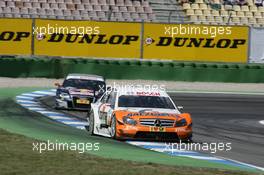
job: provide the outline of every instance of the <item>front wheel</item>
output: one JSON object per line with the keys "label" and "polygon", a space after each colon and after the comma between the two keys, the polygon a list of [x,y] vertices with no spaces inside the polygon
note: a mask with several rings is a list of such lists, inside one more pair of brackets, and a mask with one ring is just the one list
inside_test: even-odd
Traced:
{"label": "front wheel", "polygon": [[117,117],[113,116],[111,122],[110,134],[113,139],[116,139],[116,118]]}
{"label": "front wheel", "polygon": [[59,110],[61,109],[60,105],[58,104],[60,103],[56,101],[58,100],[55,100],[54,109]]}
{"label": "front wheel", "polygon": [[193,143],[192,136],[192,134],[190,135],[186,138],[182,140],[181,141],[185,143]]}
{"label": "front wheel", "polygon": [[87,129],[89,134],[92,135],[94,135],[94,113],[92,109],[89,113],[89,116],[87,117],[88,125]]}

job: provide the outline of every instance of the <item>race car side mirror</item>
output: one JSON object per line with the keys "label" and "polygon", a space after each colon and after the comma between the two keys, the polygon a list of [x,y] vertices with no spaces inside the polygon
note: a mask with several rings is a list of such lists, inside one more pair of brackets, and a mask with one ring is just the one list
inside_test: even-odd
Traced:
{"label": "race car side mirror", "polygon": [[54,85],[58,87],[61,87],[61,84],[57,82],[54,84]]}
{"label": "race car side mirror", "polygon": [[105,103],[105,106],[111,106],[111,104],[109,103]]}
{"label": "race car side mirror", "polygon": [[109,87],[109,86],[105,89],[108,91],[112,91],[112,87]]}
{"label": "race car side mirror", "polygon": [[176,107],[180,110],[183,110],[185,108],[182,106],[178,106]]}

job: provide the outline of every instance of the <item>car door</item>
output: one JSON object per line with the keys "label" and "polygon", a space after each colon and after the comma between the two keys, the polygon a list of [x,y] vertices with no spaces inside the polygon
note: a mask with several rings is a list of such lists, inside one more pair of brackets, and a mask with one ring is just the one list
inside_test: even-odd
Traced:
{"label": "car door", "polygon": [[102,122],[103,123],[107,125],[109,124],[110,118],[114,110],[116,94],[116,92],[112,91],[112,92],[108,94],[102,98],[101,104],[99,108],[99,115]]}

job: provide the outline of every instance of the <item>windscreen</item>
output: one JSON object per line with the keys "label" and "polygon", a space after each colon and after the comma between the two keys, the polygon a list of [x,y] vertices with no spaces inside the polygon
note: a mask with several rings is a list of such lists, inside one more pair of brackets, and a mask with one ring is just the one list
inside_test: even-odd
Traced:
{"label": "windscreen", "polygon": [[129,107],[146,108],[158,108],[171,109],[175,109],[175,108],[173,104],[168,97],[152,96],[135,96],[127,95],[123,95],[119,97],[118,104],[119,107]]}
{"label": "windscreen", "polygon": [[104,90],[105,86],[105,83],[101,81],[92,80],[76,79],[68,79],[63,82],[63,87],[73,87],[79,89],[92,89],[97,91],[102,90]]}

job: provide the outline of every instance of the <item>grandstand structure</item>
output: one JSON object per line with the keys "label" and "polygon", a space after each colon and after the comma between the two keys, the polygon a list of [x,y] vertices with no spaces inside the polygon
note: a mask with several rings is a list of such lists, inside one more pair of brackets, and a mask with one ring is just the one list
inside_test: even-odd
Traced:
{"label": "grandstand structure", "polygon": [[[219,0],[207,1],[209,0],[195,0],[192,2],[173,0],[92,0],[0,0],[0,17],[5,18],[39,18],[77,20],[87,20],[110,21],[133,21],[138,22],[143,20],[146,22],[180,23],[210,24],[213,25],[246,25],[256,27],[264,27],[264,8],[262,5],[257,7],[252,0],[247,0],[246,5],[225,5]],[[219,5],[217,10],[214,5]]]}
{"label": "grandstand structure", "polygon": [[152,10],[150,6],[148,1],[144,1],[118,0],[0,0],[0,17],[15,18],[42,18],[55,19],[78,20],[89,20],[112,21],[154,21],[155,19],[155,15]]}
{"label": "grandstand structure", "polygon": [[[247,0],[247,1],[246,5],[236,5],[238,4],[230,5],[226,5],[222,4],[219,0],[214,0],[214,2],[212,3],[205,3],[204,0],[196,0],[195,3],[189,4],[191,3],[183,3],[183,10],[185,11],[187,16],[189,17],[191,22],[196,23],[208,24],[219,25],[247,25],[257,27],[263,27],[264,25],[264,7],[262,6],[257,7],[253,2],[252,0]],[[218,5],[220,9],[215,9],[213,5]]]}

